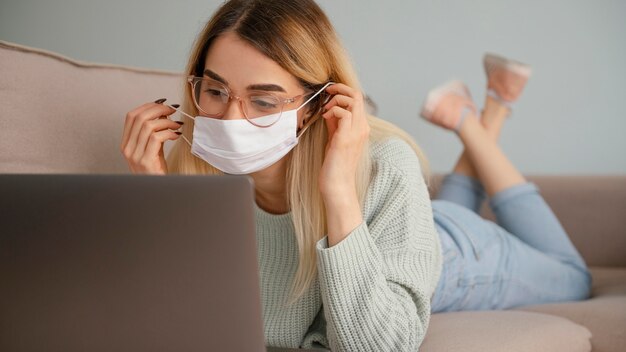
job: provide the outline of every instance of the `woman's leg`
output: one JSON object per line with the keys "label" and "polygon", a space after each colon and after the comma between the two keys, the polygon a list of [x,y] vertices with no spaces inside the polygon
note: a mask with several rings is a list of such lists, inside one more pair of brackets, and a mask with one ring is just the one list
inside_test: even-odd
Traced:
{"label": "woman's leg", "polygon": [[471,111],[463,122],[458,134],[464,145],[470,159],[476,170],[478,176],[488,195],[492,196],[500,191],[518,184],[522,184],[526,182],[524,178],[504,154],[495,141],[490,138],[489,133],[481,124],[476,116]]}
{"label": "woman's leg", "polygon": [[[578,267],[557,259],[528,244],[495,223],[481,218],[465,208],[451,202],[433,202],[433,212],[444,250],[444,269],[434,295],[431,307],[433,312],[505,309],[526,305],[580,300],[589,297],[591,278],[587,271],[582,271]],[[507,203],[532,203],[537,199],[525,196],[535,191],[528,187],[525,191],[512,195]]]}
{"label": "woman's leg", "polygon": [[[486,195],[477,173],[469,158],[466,150],[464,150],[455,167],[452,173],[445,176],[436,197],[438,199],[450,201],[466,207],[478,214]],[[481,122],[490,138],[497,143],[504,120],[508,117],[509,110],[487,95],[485,102],[485,107],[482,111]]]}
{"label": "woman's leg", "polygon": [[490,204],[497,218],[499,225],[529,245],[554,258],[583,270],[587,270],[582,258],[571,242],[567,234],[552,211],[540,195],[536,185],[527,182],[521,174],[508,159],[496,143],[487,136],[487,132],[480,124],[477,119],[471,117],[466,119],[461,127],[459,135],[465,146],[471,160],[487,193],[490,197]]}
{"label": "woman's leg", "polygon": [[[482,114],[481,122],[495,142],[498,139],[503,122],[510,112],[510,105],[518,99],[524,88],[531,74],[531,68],[526,64],[491,53],[486,53],[483,59],[483,64],[487,78],[487,89],[488,93],[485,99],[485,107]],[[465,150],[454,168],[455,173],[464,175],[475,179],[479,178],[478,171]],[[467,97],[471,100],[468,92]]]}
{"label": "woman's leg", "polygon": [[[492,309],[505,309],[525,305],[585,299],[590,293],[591,277],[585,263],[556,217],[540,195],[535,184],[527,182],[511,163],[493,140],[487,137],[487,133],[475,116],[468,116],[460,127],[459,135],[482,182],[491,198],[490,204],[498,220],[498,224],[483,219],[457,204],[433,202],[433,212],[437,226],[446,246],[446,269],[436,290],[432,304],[433,312]],[[451,240],[445,241],[448,236]]]}
{"label": "woman's leg", "polygon": [[[504,122],[510,111],[504,106],[500,104],[490,96],[486,96],[484,108],[481,115],[481,122],[487,131],[488,135],[496,142],[499,138],[501,129]],[[453,170],[454,173],[460,174],[471,177],[475,179],[479,177],[466,151],[464,150],[458,160]]]}
{"label": "woman's leg", "polygon": [[469,209],[478,215],[483,202],[486,198],[486,194],[483,187],[478,179],[459,173],[454,172],[444,176],[439,189],[434,200],[443,200],[455,203]]}

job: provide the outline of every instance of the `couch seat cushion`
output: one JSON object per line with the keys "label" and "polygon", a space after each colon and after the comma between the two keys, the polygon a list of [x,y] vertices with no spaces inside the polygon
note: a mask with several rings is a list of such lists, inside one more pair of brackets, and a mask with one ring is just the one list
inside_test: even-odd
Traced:
{"label": "couch seat cushion", "polygon": [[591,334],[587,328],[560,317],[537,313],[507,310],[505,311],[469,311],[434,314],[431,318],[430,327],[420,350],[421,352],[436,351],[457,351],[472,352],[509,351],[559,352],[590,351],[591,347],[590,340]]}
{"label": "couch seat cushion", "polygon": [[520,310],[538,312],[564,317],[572,321],[585,326],[590,330],[593,336],[591,340],[594,352],[626,351],[626,268],[609,268],[591,267],[592,277],[592,297],[588,300],[577,302],[568,302],[528,306],[517,308]]}

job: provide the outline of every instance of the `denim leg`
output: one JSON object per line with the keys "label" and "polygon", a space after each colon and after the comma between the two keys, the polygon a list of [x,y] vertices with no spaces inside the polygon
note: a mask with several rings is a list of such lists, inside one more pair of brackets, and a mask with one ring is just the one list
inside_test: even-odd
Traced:
{"label": "denim leg", "polygon": [[444,177],[440,189],[435,198],[437,199],[450,201],[465,207],[478,214],[479,214],[482,203],[485,200],[486,196],[485,190],[479,180],[473,178],[459,173],[450,173]]}
{"label": "denim leg", "polygon": [[529,182],[523,184],[515,185],[497,193],[488,201],[499,225],[528,245],[565,263],[571,264],[583,271],[587,271],[587,267],[582,257],[572,243],[562,225],[540,194],[537,186],[533,183]]}
{"label": "denim leg", "polygon": [[433,312],[503,309],[526,305],[587,299],[590,291],[590,276],[587,271],[581,271],[577,266],[564,262],[529,245],[497,224],[482,218],[466,208],[450,202],[433,202],[433,210],[436,226],[441,238],[444,255],[444,270],[434,294],[431,308]]}

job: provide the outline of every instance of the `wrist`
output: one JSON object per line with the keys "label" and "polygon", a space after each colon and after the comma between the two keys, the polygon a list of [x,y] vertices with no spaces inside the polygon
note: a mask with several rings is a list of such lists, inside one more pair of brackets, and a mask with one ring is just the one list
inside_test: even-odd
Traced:
{"label": "wrist", "polygon": [[353,183],[340,184],[336,183],[331,187],[323,187],[320,191],[325,203],[340,204],[350,201],[354,199],[358,199],[356,189],[356,185]]}
{"label": "wrist", "polygon": [[358,197],[356,192],[349,192],[344,193],[336,193],[332,195],[326,196],[322,196],[325,206],[327,210],[332,210],[338,212],[344,212],[348,209],[353,208],[359,208],[360,206]]}
{"label": "wrist", "polygon": [[352,232],[363,220],[360,206],[356,192],[350,195],[336,195],[327,199],[325,197],[325,209],[326,207],[328,246],[331,247],[340,242]]}

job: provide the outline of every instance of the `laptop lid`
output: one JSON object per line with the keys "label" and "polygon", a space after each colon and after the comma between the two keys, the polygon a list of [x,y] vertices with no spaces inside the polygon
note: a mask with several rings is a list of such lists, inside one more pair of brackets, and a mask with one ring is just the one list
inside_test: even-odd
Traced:
{"label": "laptop lid", "polygon": [[228,176],[55,175],[0,175],[0,351],[230,351],[265,351],[260,301],[253,202],[253,185],[248,177]]}

